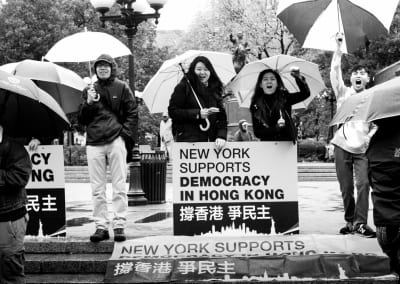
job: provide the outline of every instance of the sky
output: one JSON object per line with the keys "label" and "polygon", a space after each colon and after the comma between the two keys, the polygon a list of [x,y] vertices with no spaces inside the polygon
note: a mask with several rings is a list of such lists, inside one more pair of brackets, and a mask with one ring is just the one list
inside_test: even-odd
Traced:
{"label": "sky", "polygon": [[160,15],[159,23],[157,29],[160,30],[185,30],[190,24],[194,17],[198,11],[207,10],[210,0],[168,0],[164,7],[160,11],[161,17]]}

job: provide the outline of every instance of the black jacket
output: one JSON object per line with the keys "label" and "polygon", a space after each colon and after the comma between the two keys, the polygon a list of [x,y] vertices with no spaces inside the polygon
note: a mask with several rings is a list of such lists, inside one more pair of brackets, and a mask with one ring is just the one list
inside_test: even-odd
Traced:
{"label": "black jacket", "polygon": [[270,113],[267,110],[272,109],[272,102],[268,102],[267,96],[260,97],[259,99],[250,106],[250,110],[252,119],[254,135],[262,141],[291,141],[295,142],[297,137],[297,129],[295,126],[291,116],[292,109],[292,105],[300,102],[306,99],[310,96],[310,91],[307,83],[303,80],[297,78],[295,79],[300,91],[295,93],[290,93],[286,91],[282,92],[280,95],[284,96],[284,106],[281,110],[283,118],[285,121],[285,127],[278,127],[277,124],[281,114],[277,111]]}
{"label": "black jacket", "polygon": [[127,146],[128,151],[133,145],[136,135],[138,119],[137,104],[134,96],[128,85],[115,77],[116,71],[116,64],[113,58],[102,54],[96,61],[106,60],[112,62],[112,68],[111,77],[107,80],[98,80],[93,84],[98,94],[100,94],[100,100],[90,105],[86,103],[88,87],[83,92],[83,101],[80,107],[78,115],[78,122],[82,125],[86,126],[87,137],[86,144],[95,146],[109,144],[119,136],[123,138]]}
{"label": "black jacket", "polygon": [[201,93],[197,95],[201,103],[204,108],[216,107],[219,108],[219,112],[208,117],[210,123],[210,127],[208,131],[202,131],[199,126],[201,124],[205,125],[204,120],[200,119],[200,108],[188,84],[185,80],[182,80],[175,88],[170,99],[168,110],[173,124],[173,130],[176,141],[181,142],[202,142],[215,141],[218,137],[226,140],[227,134],[227,116],[223,104],[221,95],[213,92],[208,87],[206,91],[208,93],[202,97]]}
{"label": "black jacket", "polygon": [[27,212],[25,207],[27,200],[27,196],[25,187],[29,181],[32,169],[32,166],[29,155],[23,145],[4,136],[0,145],[0,222],[11,221],[21,218]]}
{"label": "black jacket", "polygon": [[400,117],[384,119],[379,121],[373,121],[378,125],[378,130],[371,139],[368,149],[366,153],[369,163],[368,172],[370,184],[372,188],[373,214],[375,226],[400,226],[400,130],[399,126],[400,122]]}

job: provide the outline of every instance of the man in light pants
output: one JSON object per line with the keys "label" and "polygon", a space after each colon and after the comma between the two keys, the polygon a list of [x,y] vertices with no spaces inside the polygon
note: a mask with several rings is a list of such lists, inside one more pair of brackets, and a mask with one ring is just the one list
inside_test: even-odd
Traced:
{"label": "man in light pants", "polygon": [[89,173],[92,190],[93,208],[93,216],[95,220],[96,230],[94,234],[89,237],[92,242],[97,242],[109,239],[109,230],[110,222],[108,215],[106,192],[107,178],[106,174],[107,162],[110,166],[113,193],[112,198],[113,216],[111,221],[114,232],[114,241],[125,241],[126,237],[124,232],[128,205],[126,182],[127,174],[127,150],[132,149],[136,135],[135,131],[138,120],[137,105],[132,92],[127,84],[116,78],[117,64],[111,56],[103,54],[94,62],[94,67],[98,80],[83,91],[83,102],[80,107],[78,118],[79,123],[86,126],[87,136],[87,156]]}

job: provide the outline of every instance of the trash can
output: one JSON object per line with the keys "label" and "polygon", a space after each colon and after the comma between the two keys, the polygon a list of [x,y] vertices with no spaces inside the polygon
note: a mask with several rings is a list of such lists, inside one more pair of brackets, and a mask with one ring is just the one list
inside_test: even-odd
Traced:
{"label": "trash can", "polygon": [[166,156],[164,151],[157,151],[153,153],[141,153],[141,181],[143,190],[148,201],[148,203],[165,203],[166,201],[165,197],[166,191],[166,164],[167,166]]}

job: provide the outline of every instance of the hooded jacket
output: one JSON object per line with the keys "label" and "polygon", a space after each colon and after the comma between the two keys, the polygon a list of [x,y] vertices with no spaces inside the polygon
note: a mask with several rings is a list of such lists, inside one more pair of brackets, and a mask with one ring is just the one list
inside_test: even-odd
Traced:
{"label": "hooded jacket", "polygon": [[122,137],[127,145],[128,150],[128,144],[133,146],[134,140],[136,136],[136,132],[138,120],[137,105],[134,95],[126,83],[116,78],[117,66],[115,61],[111,56],[103,54],[99,56],[94,65],[95,73],[98,62],[105,61],[111,65],[111,76],[106,80],[101,80],[96,72],[98,79],[94,84],[95,91],[100,95],[100,100],[89,105],[87,100],[89,86],[83,92],[83,101],[80,107],[78,115],[78,122],[86,127],[87,135],[86,145],[96,146],[108,144],[115,140],[118,136]]}
{"label": "hooded jacket", "polygon": [[22,144],[20,144],[6,137],[2,137],[0,144],[0,222],[13,221],[20,218],[26,214],[26,210],[25,206],[27,202],[27,195],[25,187],[29,180],[32,170],[32,166],[29,155]]}

